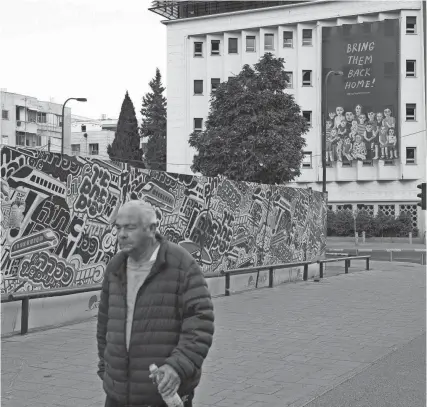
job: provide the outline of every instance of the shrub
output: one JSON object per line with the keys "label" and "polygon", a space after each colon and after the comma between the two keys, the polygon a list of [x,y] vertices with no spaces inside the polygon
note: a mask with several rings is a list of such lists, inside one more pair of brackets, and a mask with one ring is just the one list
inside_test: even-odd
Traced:
{"label": "shrub", "polygon": [[[364,231],[366,237],[407,237],[411,231],[415,238],[418,234],[418,229],[413,227],[411,215],[407,213],[401,213],[397,218],[393,216],[384,214],[380,212],[374,217],[364,210],[359,210],[356,216],[356,229],[360,237]],[[352,210],[341,210],[335,212],[328,210],[327,217],[327,236],[354,236],[354,216]]]}

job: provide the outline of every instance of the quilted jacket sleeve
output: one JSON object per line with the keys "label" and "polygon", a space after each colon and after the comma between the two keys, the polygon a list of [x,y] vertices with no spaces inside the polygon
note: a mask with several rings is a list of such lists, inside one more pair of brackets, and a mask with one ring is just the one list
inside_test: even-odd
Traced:
{"label": "quilted jacket sleeve", "polygon": [[98,312],[97,325],[97,343],[99,360],[97,373],[101,379],[103,379],[104,371],[105,370],[104,363],[104,353],[106,346],[106,336],[107,332],[109,292],[108,274],[108,266],[104,275],[101,293]]}
{"label": "quilted jacket sleeve", "polygon": [[177,346],[165,363],[171,366],[178,374],[182,382],[184,382],[192,377],[200,370],[205,359],[212,344],[214,331],[214,318],[213,305],[206,281],[200,268],[192,258],[188,271],[185,273],[183,297],[183,319],[180,338]]}

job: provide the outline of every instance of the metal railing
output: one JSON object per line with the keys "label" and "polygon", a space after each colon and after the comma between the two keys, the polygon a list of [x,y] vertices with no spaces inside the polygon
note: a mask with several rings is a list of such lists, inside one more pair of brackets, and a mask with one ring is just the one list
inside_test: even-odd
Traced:
{"label": "metal railing", "polygon": [[[348,268],[350,265],[350,260],[357,259],[366,259],[366,269],[369,270],[369,260],[370,256],[354,256],[345,258],[331,259],[325,259],[314,261],[307,261],[263,266],[228,270],[219,276],[208,276],[205,278],[214,278],[225,277],[225,296],[229,296],[231,292],[231,276],[237,275],[257,273],[257,278],[255,286],[257,289],[260,271],[269,270],[268,287],[272,288],[274,284],[274,269],[284,269],[304,266],[303,277],[304,282],[308,280],[308,265],[318,263],[320,268],[319,270],[320,278],[323,278],[323,264],[331,262],[345,261],[345,272],[348,273]],[[88,285],[69,288],[61,288],[49,290],[45,290],[4,294],[1,297],[1,303],[6,303],[20,301],[22,302],[21,309],[21,335],[27,334],[29,325],[29,301],[33,299],[56,297],[89,292],[98,291],[102,290],[102,284],[96,285]]]}
{"label": "metal railing", "polygon": [[318,260],[317,262],[319,265],[319,277],[323,279],[324,271],[324,264],[333,262],[344,261],[345,263],[345,273],[346,275],[351,264],[351,260],[358,260],[365,259],[366,261],[366,270],[369,270],[369,261],[371,256],[369,255],[361,255],[359,256],[355,256],[339,258],[325,259]]}

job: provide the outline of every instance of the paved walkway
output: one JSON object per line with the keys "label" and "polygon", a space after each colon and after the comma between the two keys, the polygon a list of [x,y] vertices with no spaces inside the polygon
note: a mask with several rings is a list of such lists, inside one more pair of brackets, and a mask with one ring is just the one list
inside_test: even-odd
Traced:
{"label": "paved walkway", "polygon": [[[425,332],[425,267],[416,265],[375,262],[372,270],[325,278],[321,283],[301,282],[214,299],[216,318],[216,333],[213,347],[205,364],[203,379],[197,391],[196,407],[268,407],[301,406],[365,369],[375,361]],[[100,381],[96,375],[95,322],[91,321],[75,325],[2,340],[2,403],[3,407],[102,406],[104,398]]]}

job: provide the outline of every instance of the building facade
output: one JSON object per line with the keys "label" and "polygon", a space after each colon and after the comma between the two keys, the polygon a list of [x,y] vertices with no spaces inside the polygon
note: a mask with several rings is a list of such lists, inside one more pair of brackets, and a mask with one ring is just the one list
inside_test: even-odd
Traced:
{"label": "building facade", "polygon": [[[1,107],[2,111],[1,122],[1,144],[12,146],[24,146],[28,148],[33,148],[47,150],[60,153],[62,142],[62,104],[58,104],[51,102],[41,101],[34,97],[9,92],[1,90]],[[64,147],[65,151],[70,148],[71,122],[71,109],[66,107],[64,111]]]}
{"label": "building facade", "polygon": [[[188,145],[189,134],[195,130],[202,130],[209,111],[210,94],[218,84],[239,73],[244,64],[254,65],[266,51],[285,59],[285,68],[290,78],[290,86],[286,91],[293,95],[310,124],[310,129],[306,136],[305,156],[300,177],[294,182],[299,186],[322,190],[322,134],[326,131],[321,112],[325,110],[325,76],[331,70],[343,71],[341,76],[331,75],[328,80],[328,113],[337,132],[341,119],[347,118],[347,130],[356,158],[347,159],[347,146],[343,144],[332,152],[334,158],[327,163],[327,188],[330,208],[335,210],[345,208],[357,209],[363,207],[375,215],[379,211],[396,216],[402,212],[409,212],[419,229],[424,230],[424,215],[417,206],[417,184],[425,179],[426,126],[425,45],[425,6],[422,1],[313,1],[236,11],[228,11],[224,8],[216,14],[212,12],[190,18],[189,6],[180,13],[172,7],[169,15],[165,6],[162,16],[166,16],[168,66],[167,87],[168,91],[167,156],[167,171],[191,174],[191,167],[194,152]],[[375,121],[379,112],[375,143],[367,141],[361,151],[359,135],[363,139],[368,121]],[[338,46],[343,58],[334,56],[334,40],[348,42]],[[341,103],[340,95],[355,96]],[[376,78],[370,78],[371,72],[375,72]]]}
{"label": "building facade", "polygon": [[105,116],[107,115],[102,115],[101,119],[97,120],[76,116],[72,116],[71,135],[71,146],[69,154],[72,155],[78,155],[105,160],[109,159],[107,151],[107,146],[113,142],[117,128],[117,119],[110,119]]}

